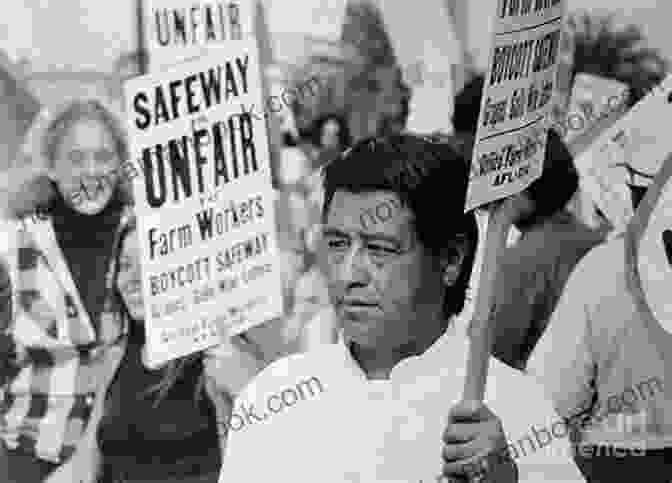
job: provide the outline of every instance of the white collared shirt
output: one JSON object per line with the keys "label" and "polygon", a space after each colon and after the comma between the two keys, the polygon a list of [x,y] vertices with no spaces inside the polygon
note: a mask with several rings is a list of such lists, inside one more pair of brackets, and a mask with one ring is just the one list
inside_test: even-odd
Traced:
{"label": "white collared shirt", "polygon": [[[460,398],[463,386],[468,342],[461,327],[454,324],[422,355],[404,359],[393,368],[387,380],[368,380],[344,343],[325,345],[316,350],[282,359],[270,365],[244,389],[236,403],[237,412],[242,404],[253,404],[259,411],[268,413],[267,419],[230,432],[220,483],[230,482],[295,481],[428,483],[435,481],[441,470],[442,433],[445,429],[449,410]],[[556,433],[564,437],[554,438],[551,433],[553,423],[560,421],[542,391],[531,378],[491,359],[485,403],[501,418],[509,442],[517,447],[520,482],[584,482],[572,460],[563,424],[556,424]],[[267,409],[266,401],[283,393],[288,402],[297,401],[271,414]],[[300,383],[314,377],[321,389],[310,392]],[[539,448],[532,427],[539,433],[548,428],[550,438],[540,435],[544,448]],[[276,409],[279,399],[273,398]]]}

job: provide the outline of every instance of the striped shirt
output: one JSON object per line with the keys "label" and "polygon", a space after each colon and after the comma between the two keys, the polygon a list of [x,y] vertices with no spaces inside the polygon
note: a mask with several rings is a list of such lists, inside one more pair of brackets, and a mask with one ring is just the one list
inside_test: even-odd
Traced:
{"label": "striped shirt", "polygon": [[[14,364],[16,368],[4,388],[4,397],[0,405],[0,436],[9,448],[36,455],[40,459],[57,463],[67,460],[71,456],[87,425],[100,387],[101,377],[114,357],[114,352],[123,350],[120,343],[126,330],[114,313],[111,298],[105,302],[98,330],[93,328],[73,287],[63,283],[63,274],[58,272],[65,264],[54,266],[54,256],[50,262],[47,252],[55,247],[55,238],[45,237],[41,240],[35,233],[53,234],[49,220],[18,222],[15,257],[8,257],[13,287],[13,315],[11,320],[0,320],[0,329],[21,347],[25,348],[25,354]],[[109,289],[111,267],[106,281]]]}

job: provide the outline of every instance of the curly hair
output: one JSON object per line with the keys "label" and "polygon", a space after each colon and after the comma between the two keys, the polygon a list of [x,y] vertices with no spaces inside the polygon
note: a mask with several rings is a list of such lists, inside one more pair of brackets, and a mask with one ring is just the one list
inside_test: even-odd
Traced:
{"label": "curly hair", "polygon": [[[98,99],[76,99],[67,102],[57,108],[43,111],[31,128],[27,138],[35,137],[37,146],[33,147],[34,152],[29,155],[30,163],[14,166],[7,174],[8,183],[0,187],[2,208],[6,211],[5,215],[19,218],[40,210],[47,211],[57,194],[51,181],[47,175],[48,169],[52,167],[58,147],[71,127],[78,122],[88,120],[101,122],[109,131],[114,141],[119,160],[123,162],[130,158],[125,129],[113,111]],[[117,186],[122,200],[130,203],[132,199],[130,187],[127,183],[122,182]]]}
{"label": "curly hair", "polygon": [[638,26],[632,24],[618,25],[614,13],[600,14],[590,13],[584,10],[577,10],[568,16],[567,25],[574,44],[574,57],[571,75],[572,84],[577,73],[585,73],[619,81],[629,86],[628,107],[631,107],[645,96],[655,86],[663,80],[668,70],[668,63],[658,50],[648,46],[644,34]]}
{"label": "curly hair", "polygon": [[[468,181],[468,163],[444,136],[427,137],[405,133],[402,134],[363,139],[323,169],[323,181],[324,197],[321,216],[325,219],[336,191],[341,190],[353,193],[363,193],[377,191],[393,192],[409,207],[415,218],[414,226],[418,241],[434,256],[440,255],[445,248],[460,245],[465,248],[465,257],[462,270],[455,284],[445,290],[443,312],[446,317],[460,313],[464,307],[469,282],[475,258],[475,251],[478,241],[478,231],[474,212],[463,213]],[[443,223],[436,223],[437,200],[441,200],[440,206]]]}
{"label": "curly hair", "polygon": [[129,154],[126,133],[120,121],[99,99],[77,99],[62,106],[48,124],[41,142],[41,154],[49,164],[54,162],[57,149],[70,128],[78,122],[85,120],[99,121],[108,129],[114,140],[116,152],[120,160],[128,160]]}

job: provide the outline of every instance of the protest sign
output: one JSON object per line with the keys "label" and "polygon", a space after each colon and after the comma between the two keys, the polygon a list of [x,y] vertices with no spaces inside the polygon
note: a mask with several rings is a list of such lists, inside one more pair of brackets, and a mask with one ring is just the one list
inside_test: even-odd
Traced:
{"label": "protest sign", "polygon": [[660,325],[668,333],[672,332],[672,303],[669,295],[672,284],[672,156],[668,156],[655,181],[640,204],[626,235],[626,258],[628,263],[629,287],[635,296],[639,310],[648,323]]}
{"label": "protest sign", "polygon": [[178,64],[186,60],[204,55],[211,49],[222,47],[233,41],[250,38],[254,35],[253,15],[257,4],[252,0],[202,0],[198,1],[172,0],[145,0],[143,18],[145,37],[149,55],[148,62],[148,72],[159,71],[167,67]]}
{"label": "protest sign", "polygon": [[521,191],[542,174],[547,129],[555,85],[560,41],[564,11],[564,2],[560,0],[511,2],[499,0],[494,23],[492,44],[480,112],[466,204],[467,211],[492,201],[500,199]]}
{"label": "protest sign", "polygon": [[[498,0],[494,21],[493,37],[471,164],[470,176],[465,209],[466,211],[520,192],[540,176],[543,168],[549,119],[556,86],[557,65],[566,3],[561,0],[550,0],[542,2]],[[486,222],[482,262],[472,320],[469,328],[470,342],[462,404],[472,408],[474,402],[482,402],[484,397],[492,339],[493,294],[498,266],[498,258],[505,245],[515,212],[515,205],[507,199],[503,204],[490,208]]]}
{"label": "protest sign", "polygon": [[582,179],[582,183],[595,203],[604,213],[617,230],[623,230],[633,215],[633,205],[627,185],[648,186],[658,171],[662,161],[668,153],[672,151],[672,137],[669,136],[667,119],[672,117],[672,76],[668,76],[664,81],[616,122],[596,135],[592,144],[581,152],[575,159],[575,164]]}
{"label": "protest sign", "polygon": [[658,171],[664,158],[672,149],[672,138],[669,134],[669,120],[672,115],[672,75],[669,75],[643,99],[630,109],[627,114],[602,133],[582,156],[576,159],[576,165],[580,172],[585,171],[591,162],[591,157],[603,150],[606,144],[612,143],[619,148],[632,173],[650,180],[644,184],[649,184]]}
{"label": "protest sign", "polygon": [[621,109],[626,103],[629,90],[627,85],[618,81],[584,73],[577,73],[574,79],[568,112],[564,121],[565,134],[564,139],[566,143],[570,143],[578,136],[590,128],[593,123],[606,116],[609,112]]}
{"label": "protest sign", "polygon": [[[129,80],[125,85],[132,158],[137,159],[143,173],[133,180],[141,249],[143,289],[150,364],[156,364],[220,343],[222,335],[234,335],[279,315],[282,310],[281,285],[277,254],[267,132],[265,118],[251,116],[249,106],[262,104],[260,72],[255,40],[247,39],[221,48],[203,58],[186,62],[161,73],[155,73]],[[193,119],[200,118],[199,129],[193,130]]]}

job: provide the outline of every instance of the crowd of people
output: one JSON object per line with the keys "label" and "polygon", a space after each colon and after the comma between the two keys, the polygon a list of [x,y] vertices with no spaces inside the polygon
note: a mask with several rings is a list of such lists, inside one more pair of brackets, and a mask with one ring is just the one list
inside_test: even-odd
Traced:
{"label": "crowd of people", "polygon": [[[337,481],[411,481],[410,468],[420,464],[459,481],[582,481],[602,483],[640,479],[654,483],[672,482],[672,389],[664,377],[672,368],[672,335],[644,319],[627,284],[625,235],[610,237],[604,226],[589,226],[572,207],[581,190],[573,155],[559,133],[550,129],[542,177],[505,202],[517,235],[502,255],[494,290],[494,339],[485,408],[452,407],[462,389],[472,273],[477,266],[479,233],[474,212],[463,213],[471,156],[485,77],[475,75],[456,95],[452,135],[428,137],[403,131],[404,120],[381,120],[376,136],[353,140],[343,113],[326,113],[304,128],[283,134],[280,159],[285,167],[274,174],[276,219],[283,283],[284,315],[231,338],[223,344],[150,369],[146,363],[140,251],[130,186],[118,167],[129,158],[128,141],[119,118],[100,100],[77,99],[48,112],[32,167],[20,166],[10,173],[0,204],[0,482],[96,483],[205,482],[229,481],[308,480],[330,467]],[[289,427],[287,440],[265,439],[264,424],[237,435],[226,428],[237,401],[254,401],[265,374],[280,375],[278,385],[290,385],[323,366],[336,374],[321,404],[355,416],[347,426],[324,410],[307,413],[304,426]],[[630,69],[599,71],[599,43],[577,32],[574,73],[587,72],[628,83],[633,99],[663,79],[664,71],[651,71],[644,61]],[[528,454],[521,442],[526,430],[546,428],[550,446],[540,445]],[[251,434],[259,437],[255,462],[238,455]],[[360,214],[384,203],[389,215],[366,224]],[[632,200],[635,209],[647,187],[634,186]],[[404,437],[398,414],[416,435]],[[88,195],[75,204],[72,194],[84,188]],[[563,436],[555,434],[558,420],[566,426]],[[398,111],[409,115],[407,98]],[[270,424],[283,426],[283,413]]]}

